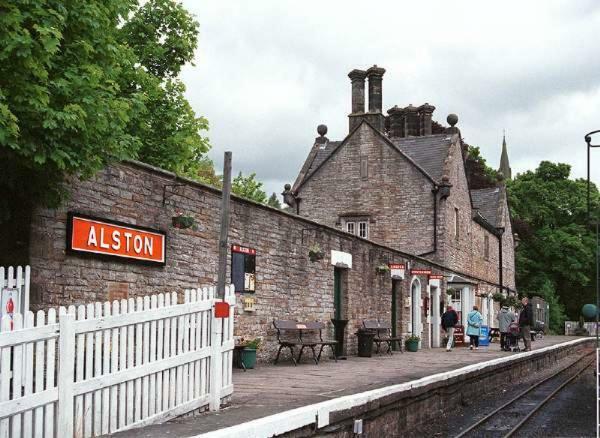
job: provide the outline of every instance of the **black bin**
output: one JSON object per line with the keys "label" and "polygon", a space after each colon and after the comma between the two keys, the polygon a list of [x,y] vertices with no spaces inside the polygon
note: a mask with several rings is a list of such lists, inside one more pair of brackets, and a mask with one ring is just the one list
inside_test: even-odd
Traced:
{"label": "black bin", "polygon": [[358,337],[358,357],[372,357],[373,341],[375,333],[371,331],[361,329],[356,332],[356,336]]}

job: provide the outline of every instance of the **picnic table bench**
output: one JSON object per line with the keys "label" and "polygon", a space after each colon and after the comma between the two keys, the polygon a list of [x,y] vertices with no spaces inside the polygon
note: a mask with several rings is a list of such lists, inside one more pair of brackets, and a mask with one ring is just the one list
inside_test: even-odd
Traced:
{"label": "picnic table bench", "polygon": [[[329,347],[333,354],[334,359],[337,363],[337,357],[335,351],[335,347],[338,341],[323,339],[323,331],[327,326],[321,322],[301,322],[290,320],[274,320],[273,325],[277,332],[277,339],[279,347],[274,363],[277,364],[282,349],[287,348],[290,350],[291,359],[295,366],[300,362],[304,349],[308,348],[312,351],[314,363],[318,365],[323,351],[325,347]],[[294,350],[297,346],[299,350],[297,358],[295,356]],[[320,352],[315,352],[318,347]]]}
{"label": "picnic table bench", "polygon": [[392,336],[391,331],[391,324],[385,321],[371,320],[364,320],[363,325],[364,329],[375,333],[373,340],[376,346],[376,353],[379,353],[381,343],[384,343],[388,345],[387,353],[392,354],[393,343],[397,341],[400,345],[400,352],[403,352],[403,344],[401,336]]}

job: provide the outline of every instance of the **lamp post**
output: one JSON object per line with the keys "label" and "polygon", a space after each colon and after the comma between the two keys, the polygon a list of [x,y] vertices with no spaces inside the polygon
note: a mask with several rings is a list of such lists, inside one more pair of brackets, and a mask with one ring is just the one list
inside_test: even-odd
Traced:
{"label": "lamp post", "polygon": [[[600,291],[600,253],[598,227],[598,218],[597,216],[595,221],[596,235],[596,361],[597,359],[596,368],[596,435],[600,437],[600,407],[599,403],[600,399],[600,354],[599,333],[599,329]],[[590,156],[591,148],[596,147],[600,147],[600,145],[593,145],[591,142],[591,136],[600,132],[600,129],[587,133],[584,138],[587,145],[587,210],[588,222],[590,222],[591,199],[590,198]]]}
{"label": "lamp post", "polygon": [[[598,327],[599,323],[600,299],[600,257],[599,252],[600,248],[599,243],[598,217],[595,218],[596,238],[596,316],[596,345],[598,349],[600,346],[599,339],[599,331]],[[591,148],[600,147],[600,144],[593,145],[591,142],[592,141],[591,136],[600,132],[600,129],[587,133],[584,138],[587,145],[587,210],[588,222],[591,222],[591,205],[590,190],[591,186],[590,177],[590,156]]]}

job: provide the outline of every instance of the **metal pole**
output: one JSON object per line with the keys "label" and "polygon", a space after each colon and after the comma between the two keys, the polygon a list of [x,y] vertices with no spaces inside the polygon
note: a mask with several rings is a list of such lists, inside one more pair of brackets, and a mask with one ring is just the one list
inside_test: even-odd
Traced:
{"label": "metal pole", "polygon": [[224,160],[223,183],[221,209],[221,221],[220,226],[219,249],[218,270],[217,287],[217,297],[224,299],[225,295],[225,284],[227,264],[227,248],[229,226],[230,206],[231,178],[231,171],[232,153],[228,150],[224,155]]}

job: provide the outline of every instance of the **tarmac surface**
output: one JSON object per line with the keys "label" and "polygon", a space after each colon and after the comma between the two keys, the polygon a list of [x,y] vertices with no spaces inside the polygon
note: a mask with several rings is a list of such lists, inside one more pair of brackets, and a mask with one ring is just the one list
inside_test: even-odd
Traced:
{"label": "tarmac surface", "polygon": [[[208,412],[191,417],[175,419],[168,423],[117,433],[115,437],[188,437],[234,425],[288,410],[338,397],[410,381],[434,374],[501,357],[520,354],[501,351],[497,342],[488,347],[481,347],[477,350],[460,347],[448,353],[443,349],[423,349],[416,353],[400,353],[375,355],[370,358],[351,356],[336,363],[332,360],[323,360],[316,366],[309,357],[303,358],[303,362],[296,367],[289,361],[280,361],[278,365],[258,364],[256,369],[245,371],[234,369],[233,375],[234,391],[230,405],[218,412]],[[547,346],[569,341],[578,338],[565,336],[547,336],[543,339],[535,341],[532,346],[534,350]]]}

